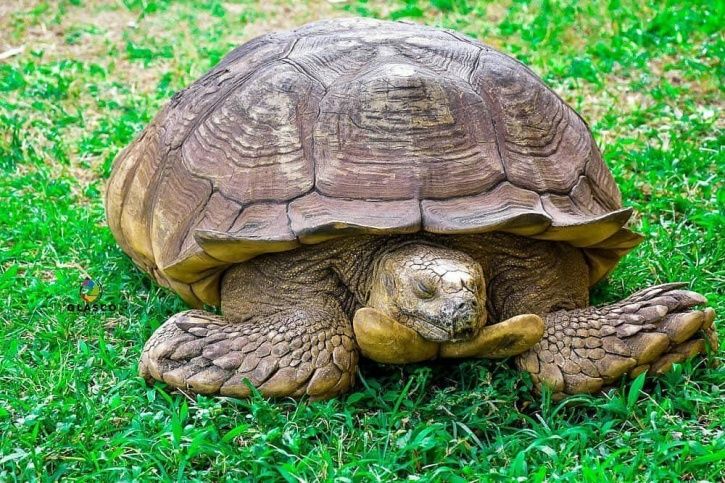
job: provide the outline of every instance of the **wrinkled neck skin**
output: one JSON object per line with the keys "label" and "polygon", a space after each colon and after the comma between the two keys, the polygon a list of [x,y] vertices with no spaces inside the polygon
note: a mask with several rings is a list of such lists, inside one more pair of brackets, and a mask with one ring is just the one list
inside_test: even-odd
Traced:
{"label": "wrinkled neck skin", "polygon": [[[470,285],[471,293],[484,300],[483,307],[466,307],[466,297],[460,297],[461,311],[471,311],[474,316],[465,320],[480,318],[479,325],[496,323],[519,314],[531,313],[541,315],[557,310],[584,307],[588,305],[588,269],[581,251],[564,243],[542,241],[503,233],[448,236],[419,233],[414,235],[385,236],[355,236],[334,239],[320,244],[304,246],[290,252],[263,255],[231,268],[225,276],[222,288],[222,312],[229,315],[260,312],[262,306],[275,307],[288,306],[293,299],[314,301],[321,294],[339,301],[351,320],[356,310],[366,306],[372,306],[394,317],[401,313],[390,313],[390,294],[384,291],[383,273],[396,274],[395,264],[389,262],[397,257],[398,261],[431,250],[442,250],[458,263],[476,263],[482,273],[482,281],[478,285],[465,278],[466,273],[457,273],[442,290],[454,290],[457,282],[462,286]],[[451,331],[462,330],[461,338],[465,338],[467,330],[479,326],[472,322],[470,327],[451,327]],[[426,334],[434,339],[453,337],[432,331]],[[457,303],[451,302],[450,307],[440,307],[441,312],[457,310]],[[411,303],[408,308],[422,306],[422,303]]]}
{"label": "wrinkled neck skin", "polygon": [[483,323],[493,324],[517,315],[527,313],[542,315],[558,310],[588,307],[589,299],[588,266],[581,250],[564,243],[544,241],[503,233],[446,236],[446,235],[421,234],[385,237],[364,236],[330,241],[330,248],[336,252],[332,260],[333,269],[342,283],[346,285],[354,295],[356,308],[371,306],[380,309],[383,293],[375,290],[377,281],[380,286],[381,274],[390,268],[384,266],[389,256],[407,248],[419,247],[424,252],[428,247],[439,248],[471,257],[482,269],[484,306],[482,311]]}
{"label": "wrinkled neck skin", "polygon": [[414,236],[393,236],[387,237],[365,236],[339,240],[329,242],[336,255],[332,261],[332,268],[343,284],[348,287],[354,295],[356,303],[360,306],[370,306],[371,298],[377,295],[373,293],[375,282],[380,281],[382,274],[385,269],[384,262],[393,254],[401,249],[410,248],[445,247],[441,243],[436,241],[433,237],[422,234]]}

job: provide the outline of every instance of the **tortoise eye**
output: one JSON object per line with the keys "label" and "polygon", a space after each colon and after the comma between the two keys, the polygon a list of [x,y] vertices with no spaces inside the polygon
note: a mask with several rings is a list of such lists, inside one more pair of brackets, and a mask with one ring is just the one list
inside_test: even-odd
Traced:
{"label": "tortoise eye", "polygon": [[415,294],[419,297],[423,299],[429,299],[434,297],[437,292],[437,288],[434,283],[428,280],[420,279],[413,282],[413,287]]}

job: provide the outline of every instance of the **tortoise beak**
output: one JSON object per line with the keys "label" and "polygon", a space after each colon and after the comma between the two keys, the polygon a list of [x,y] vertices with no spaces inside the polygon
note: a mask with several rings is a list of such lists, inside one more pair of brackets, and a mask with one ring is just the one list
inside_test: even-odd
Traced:
{"label": "tortoise beak", "polygon": [[455,342],[468,340],[474,337],[485,324],[485,317],[477,301],[466,298],[454,298],[446,303],[437,314],[427,317],[415,317],[419,325],[416,329],[424,339],[435,342]]}
{"label": "tortoise beak", "polygon": [[451,341],[466,340],[475,335],[484,324],[481,320],[481,314],[477,307],[476,300],[452,300],[447,311],[445,308],[446,315],[450,314],[450,328],[449,333]]}
{"label": "tortoise beak", "polygon": [[468,340],[475,336],[485,324],[484,315],[480,309],[479,303],[475,299],[465,298],[455,298],[448,302],[441,311],[441,320],[436,325],[446,328],[447,335],[446,340],[453,342]]}

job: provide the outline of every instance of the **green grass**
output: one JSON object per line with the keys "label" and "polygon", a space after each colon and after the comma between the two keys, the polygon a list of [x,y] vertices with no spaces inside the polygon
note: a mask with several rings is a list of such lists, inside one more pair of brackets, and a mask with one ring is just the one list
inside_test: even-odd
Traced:
{"label": "green grass", "polygon": [[[25,2],[0,17],[0,52],[23,45],[24,52],[0,62],[0,295],[0,481],[74,479],[147,480],[159,477],[183,480],[287,479],[356,481],[402,479],[457,481],[480,479],[534,481],[562,479],[576,481],[720,480],[725,470],[725,369],[714,366],[720,355],[679,365],[667,376],[648,382],[624,382],[604,396],[573,398],[558,404],[530,392],[530,380],[509,364],[486,361],[394,367],[363,363],[355,392],[329,402],[238,400],[170,394],[162,385],[149,388],[135,375],[142,344],[166,317],[184,308],[178,297],[152,284],[118,248],[104,222],[102,191],[115,154],[137,134],[169,97],[213,66],[231,47],[257,34],[331,15],[353,14],[418,21],[453,28],[480,39],[526,62],[588,120],[628,203],[638,211],[633,225],[647,239],[594,294],[596,302],[613,301],[647,285],[681,279],[708,297],[713,308],[725,314],[725,282],[723,118],[723,2],[556,1],[470,2],[463,0],[271,4],[143,0]],[[104,283],[103,303],[119,306],[108,313],[70,313],[65,306],[78,301],[78,285],[86,274]]]}

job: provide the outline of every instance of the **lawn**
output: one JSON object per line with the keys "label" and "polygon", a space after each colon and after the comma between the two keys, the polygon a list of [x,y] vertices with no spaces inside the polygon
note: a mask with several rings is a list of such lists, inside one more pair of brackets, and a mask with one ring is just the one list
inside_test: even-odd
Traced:
{"label": "lawn", "polygon": [[[142,346],[156,327],[185,306],[176,295],[151,283],[119,249],[105,224],[102,194],[113,160],[173,94],[206,72],[236,45],[268,31],[292,27],[321,17],[355,15],[407,20],[452,28],[481,40],[527,63],[589,122],[628,204],[637,210],[632,227],[647,238],[594,293],[595,303],[614,301],[648,285],[681,280],[704,295],[720,314],[725,314],[725,282],[723,117],[724,3],[716,1],[492,1],[440,0],[229,3],[212,0],[174,2],[163,0],[76,0],[52,2],[24,0],[0,3],[0,295],[0,481],[74,479],[107,481],[164,479],[209,481],[255,479],[367,481],[399,479],[452,481],[491,480],[651,481],[661,479],[721,480],[725,470],[725,370],[720,353],[679,365],[669,374],[640,386],[625,380],[604,395],[575,397],[558,403],[531,393],[531,380],[507,362],[478,361],[393,367],[364,362],[354,392],[328,402],[194,397],[169,391],[163,384],[148,388],[135,372]],[[97,312],[77,312],[79,284],[88,275],[105,287]]]}

